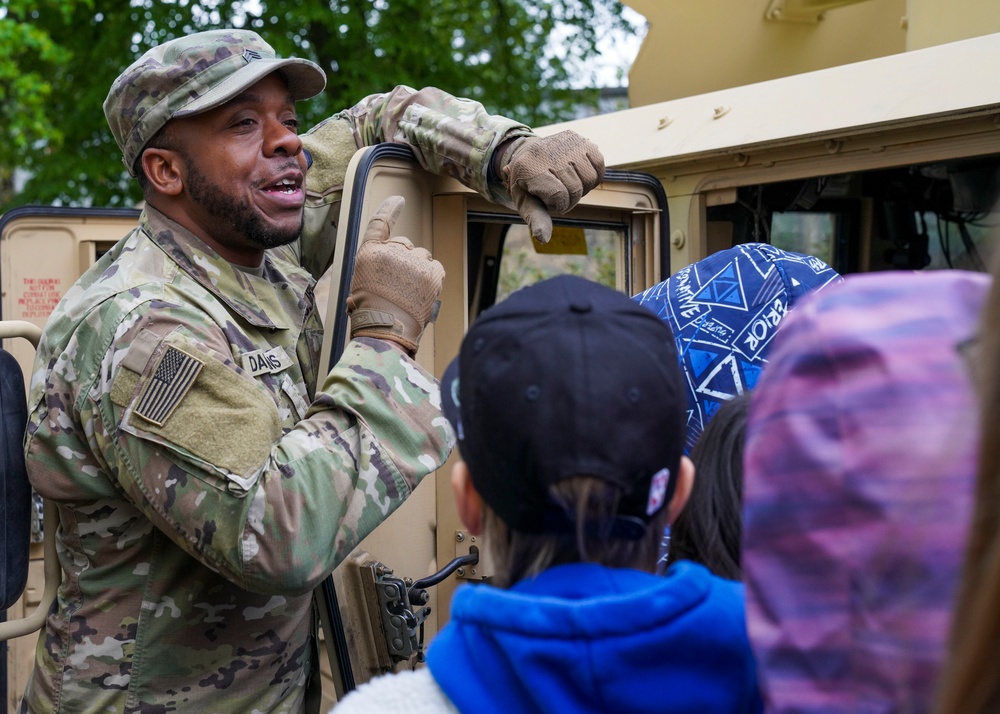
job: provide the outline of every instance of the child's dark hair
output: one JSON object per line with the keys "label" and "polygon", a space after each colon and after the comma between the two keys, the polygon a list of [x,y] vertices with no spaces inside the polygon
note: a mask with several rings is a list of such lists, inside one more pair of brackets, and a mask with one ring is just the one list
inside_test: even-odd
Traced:
{"label": "child's dark hair", "polygon": [[[614,567],[626,567],[655,573],[660,535],[665,527],[668,510],[666,506],[652,518],[645,536],[637,540],[627,540],[609,536],[610,523],[618,509],[620,489],[602,480],[591,477],[579,476],[565,479],[550,487],[549,492],[553,499],[573,515],[578,527],[575,532],[552,534],[526,534],[509,528],[487,504],[483,504],[483,528],[490,562],[495,571],[491,583],[498,587],[506,588],[523,579],[535,576],[547,569],[561,564],[587,562]],[[588,532],[585,523],[596,525],[596,532]]]}
{"label": "child's dark hair", "polygon": [[710,421],[692,450],[691,456],[695,466],[695,477],[691,495],[687,504],[671,528],[668,563],[683,559],[703,564],[716,575],[733,580],[741,580],[742,495],[744,439],[750,398],[748,392],[744,392],[723,405]]}

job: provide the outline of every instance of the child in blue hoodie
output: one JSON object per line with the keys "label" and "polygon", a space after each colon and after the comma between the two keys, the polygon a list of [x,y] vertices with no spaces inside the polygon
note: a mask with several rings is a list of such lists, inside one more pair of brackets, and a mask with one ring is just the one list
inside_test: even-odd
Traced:
{"label": "child in blue hoodie", "polygon": [[479,537],[495,575],[489,585],[467,585],[455,592],[450,621],[430,645],[427,668],[378,678],[344,698],[336,714],[356,712],[759,712],[761,708],[753,659],[746,635],[743,585],[716,577],[700,565],[679,561],[662,577],[655,575],[660,535],[686,504],[695,468],[684,454],[685,394],[671,330],[650,311],[613,290],[573,276],[560,276],[523,289],[482,314],[471,327],[442,382],[443,407],[457,434],[462,460],[453,467],[452,482],[460,517],[471,534]]}

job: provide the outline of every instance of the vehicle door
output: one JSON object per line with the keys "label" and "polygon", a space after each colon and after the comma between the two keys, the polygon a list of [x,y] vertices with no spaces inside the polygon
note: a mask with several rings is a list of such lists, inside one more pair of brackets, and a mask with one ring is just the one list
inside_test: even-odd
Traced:
{"label": "vehicle door", "polygon": [[[402,195],[407,202],[392,232],[428,249],[446,270],[439,317],[424,333],[416,360],[439,378],[458,351],[463,336],[475,316],[519,288],[559,273],[575,273],[633,295],[670,275],[666,202],[661,183],[647,174],[613,171],[568,214],[556,217],[552,241],[543,245],[532,240],[515,210],[491,203],[451,178],[432,175],[419,167],[408,147],[384,144],[357,153],[347,173],[334,264],[317,289],[317,300],[327,299],[325,340],[322,364],[332,368],[349,338],[346,305],[356,252],[368,220],[387,196]],[[419,666],[423,649],[447,620],[451,595],[458,583],[487,580],[489,563],[454,562],[478,550],[476,539],[465,533],[453,505],[448,476],[455,454],[443,468],[423,481],[406,503],[365,539],[325,586],[327,636],[334,662],[325,662],[324,696],[331,705],[337,695],[383,672]],[[416,580],[418,586],[418,603],[403,599]],[[432,576],[451,563],[452,571],[437,584]]]}

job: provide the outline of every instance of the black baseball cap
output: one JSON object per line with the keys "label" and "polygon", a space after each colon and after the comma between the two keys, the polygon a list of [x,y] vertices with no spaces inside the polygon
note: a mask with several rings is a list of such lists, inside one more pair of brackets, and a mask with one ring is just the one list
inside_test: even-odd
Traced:
{"label": "black baseball cap", "polygon": [[564,275],[521,289],[476,318],[442,380],[442,406],[457,435],[460,453],[468,465],[474,486],[485,501],[510,528],[525,533],[573,532],[573,514],[566,513],[548,495],[549,486],[572,476],[591,476],[619,486],[621,495],[610,535],[633,540],[642,537],[651,518],[671,499],[684,446],[685,428],[685,394],[672,331],[654,313],[613,289],[579,277]]}

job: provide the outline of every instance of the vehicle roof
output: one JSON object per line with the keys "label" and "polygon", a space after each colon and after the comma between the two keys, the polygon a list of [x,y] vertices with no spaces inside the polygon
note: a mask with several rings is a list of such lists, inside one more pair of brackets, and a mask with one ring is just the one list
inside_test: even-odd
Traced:
{"label": "vehicle roof", "polygon": [[[890,126],[901,127],[932,123],[948,117],[979,114],[1000,109],[1000,86],[992,78],[992,69],[1000,65],[1000,33],[811,72],[542,127],[537,131],[545,136],[569,128],[597,142],[609,166],[633,168],[687,161],[718,153],[732,153],[762,145],[775,146],[799,143],[803,140],[869,132]],[[669,81],[669,69],[664,68],[665,81]]]}

